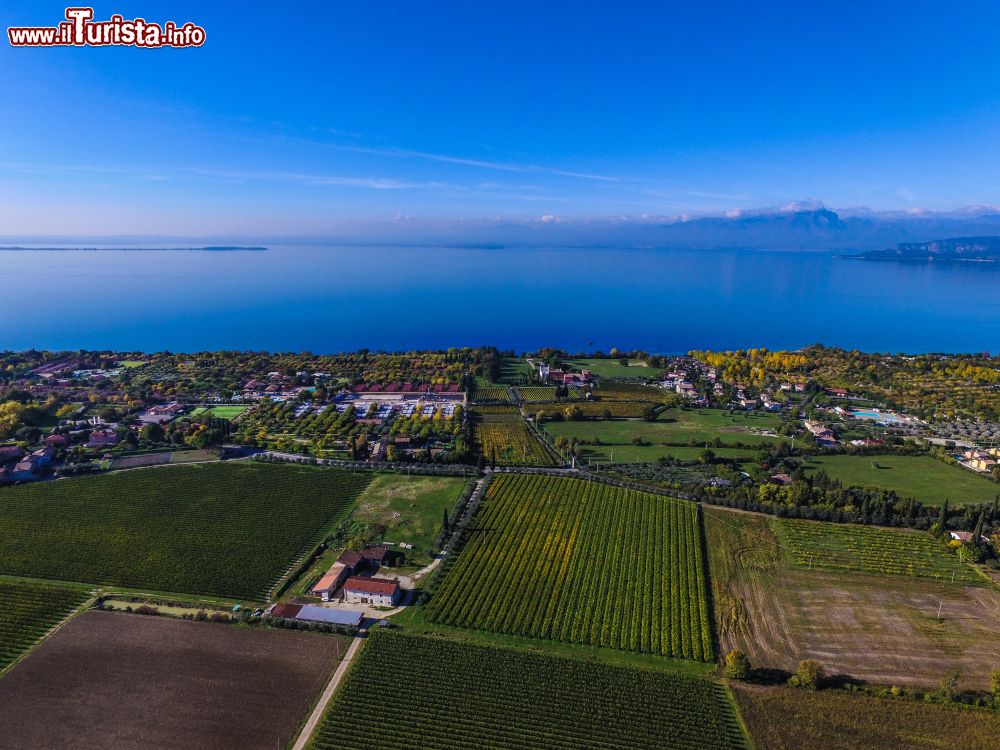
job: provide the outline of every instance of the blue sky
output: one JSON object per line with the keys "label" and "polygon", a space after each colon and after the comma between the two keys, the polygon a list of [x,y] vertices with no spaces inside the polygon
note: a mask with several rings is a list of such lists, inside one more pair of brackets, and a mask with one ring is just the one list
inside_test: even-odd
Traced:
{"label": "blue sky", "polygon": [[[723,212],[817,198],[832,207],[947,210],[966,205],[1000,203],[1000,55],[995,54],[1000,4],[993,2],[690,3],[380,2],[226,3],[117,1],[94,4],[97,20],[115,13],[157,21],[193,21],[207,29],[202,49],[15,49],[0,43],[0,83],[5,93],[0,123],[0,234],[29,233],[326,233],[399,217],[438,219],[641,216]],[[0,0],[2,25],[53,25],[63,18],[64,2]]]}

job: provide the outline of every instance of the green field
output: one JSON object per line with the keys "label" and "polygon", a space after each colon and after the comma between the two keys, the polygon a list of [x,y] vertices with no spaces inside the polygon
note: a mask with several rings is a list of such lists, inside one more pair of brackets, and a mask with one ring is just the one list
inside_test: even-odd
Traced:
{"label": "green field", "polygon": [[[778,417],[768,414],[764,415],[730,414],[721,410],[697,410],[665,409],[655,421],[628,420],[546,421],[543,428],[552,435],[592,442],[597,438],[604,446],[586,446],[595,450],[609,446],[633,446],[636,439],[655,445],[664,443],[685,444],[695,441],[699,446],[710,445],[718,438],[724,445],[739,444],[756,446],[775,442],[781,438],[758,434],[750,430],[776,430],[780,423]],[[648,452],[652,460],[669,452],[661,450]],[[741,455],[746,455],[748,450],[744,449]]]}
{"label": "green field", "polygon": [[466,644],[449,640],[381,630],[369,638],[326,714],[311,745],[317,750],[396,748],[447,750],[518,748],[538,750],[669,748],[677,750],[709,750],[745,747],[745,739],[723,687],[705,679],[667,671],[615,666],[503,646]]}
{"label": "green field", "polygon": [[190,416],[199,416],[206,413],[213,417],[230,420],[235,418],[247,411],[249,407],[246,405],[222,405],[211,407],[197,407],[191,411]]}
{"label": "green field", "polygon": [[89,598],[88,592],[79,588],[0,580],[0,672],[36,643],[58,622]]}
{"label": "green field", "polygon": [[594,397],[601,401],[629,401],[666,402],[678,399],[677,395],[670,391],[654,386],[636,383],[604,383],[599,385],[593,391]]}
{"label": "green field", "polygon": [[427,618],[433,623],[707,661],[713,658],[698,510],[693,503],[569,478],[512,474],[495,478],[473,521],[461,554],[428,605]]}
{"label": "green field", "polygon": [[566,365],[575,370],[588,370],[599,378],[643,379],[657,377],[661,371],[648,367],[643,360],[630,359],[627,367],[621,365],[618,359],[576,359],[566,361]]}
{"label": "green field", "polygon": [[525,360],[518,358],[504,358],[501,361],[499,382],[503,384],[515,384],[526,381],[532,374],[532,368]]}
{"label": "green field", "polygon": [[371,477],[309,467],[240,463],[155,468],[12,487],[0,490],[0,572],[5,574],[112,585],[150,590],[261,599],[297,557],[308,551],[349,508]]}
{"label": "green field", "polygon": [[[614,463],[646,463],[653,462],[661,458],[669,458],[685,461],[698,460],[705,449],[701,447],[678,447],[654,445],[638,446],[629,444],[619,445],[582,445],[580,458],[583,462]],[[750,449],[734,448],[711,448],[712,452],[720,458],[738,459],[753,458],[754,451]]]}
{"label": "green field", "polygon": [[837,455],[811,457],[805,465],[806,472],[811,474],[822,469],[832,478],[840,481],[845,486],[873,486],[895,491],[902,497],[913,497],[926,505],[940,505],[946,497],[953,507],[963,504],[990,503],[1000,492],[1000,484],[961,467],[944,463],[930,456],[890,455],[867,456]]}
{"label": "green field", "polygon": [[426,550],[433,545],[441,530],[445,510],[452,511],[468,480],[456,477],[410,476],[402,474],[383,474],[377,476],[359,496],[348,533],[360,543],[389,541],[398,544],[402,542],[414,545],[412,550],[399,550],[406,554],[406,567],[420,567],[431,562]]}
{"label": "green field", "polygon": [[773,523],[785,556],[790,562],[801,567],[872,574],[913,576],[968,583],[984,583],[983,577],[927,533],[867,526],[840,524],[788,519],[774,519]]}

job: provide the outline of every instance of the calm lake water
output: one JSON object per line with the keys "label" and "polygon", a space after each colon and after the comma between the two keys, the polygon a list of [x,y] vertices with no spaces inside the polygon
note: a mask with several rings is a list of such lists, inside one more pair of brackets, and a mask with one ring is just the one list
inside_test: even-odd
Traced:
{"label": "calm lake water", "polygon": [[573,350],[642,348],[654,352],[683,352],[693,348],[794,348],[816,342],[871,351],[1000,351],[1000,267],[994,264],[891,264],[835,259],[829,254],[803,252],[435,248],[407,247],[272,246],[267,252],[100,251],[88,252],[0,252],[0,349],[37,348],[195,351],[217,349],[335,352],[361,348],[396,350],[486,344],[522,351],[549,344]]}

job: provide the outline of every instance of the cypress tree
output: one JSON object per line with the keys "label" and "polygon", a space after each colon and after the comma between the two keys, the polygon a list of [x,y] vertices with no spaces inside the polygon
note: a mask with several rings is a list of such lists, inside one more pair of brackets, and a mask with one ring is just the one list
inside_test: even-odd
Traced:
{"label": "cypress tree", "polygon": [[450,530],[450,524],[449,517],[447,508],[444,508],[443,515],[443,529],[446,534]]}
{"label": "cypress tree", "polygon": [[973,533],[973,542],[978,547],[982,546],[981,540],[985,517],[985,510],[981,511]]}
{"label": "cypress tree", "polygon": [[945,498],[939,512],[938,521],[936,525],[935,536],[939,537],[944,533],[948,510],[948,506],[949,502],[948,498]]}

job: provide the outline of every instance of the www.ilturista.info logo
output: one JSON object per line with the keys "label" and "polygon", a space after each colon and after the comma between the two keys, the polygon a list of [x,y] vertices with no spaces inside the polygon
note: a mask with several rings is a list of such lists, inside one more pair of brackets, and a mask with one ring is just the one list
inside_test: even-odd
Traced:
{"label": "www.ilturista.info logo", "polygon": [[180,25],[170,21],[161,24],[149,22],[141,18],[127,20],[122,16],[114,13],[108,21],[93,22],[94,12],[92,7],[70,7],[65,10],[65,20],[52,27],[8,27],[8,35],[11,46],[19,47],[84,46],[106,46],[117,45],[149,48],[170,47],[196,47],[204,44],[206,36],[205,29],[190,22]]}

